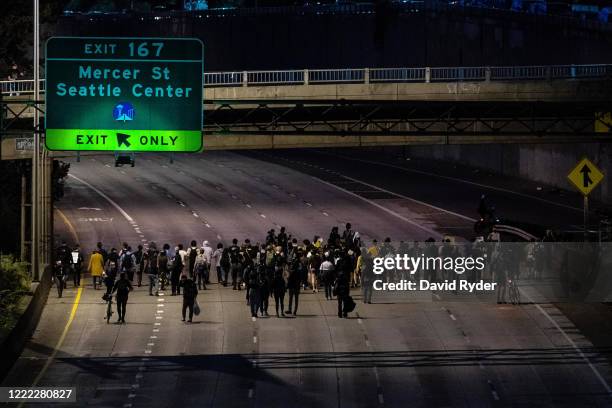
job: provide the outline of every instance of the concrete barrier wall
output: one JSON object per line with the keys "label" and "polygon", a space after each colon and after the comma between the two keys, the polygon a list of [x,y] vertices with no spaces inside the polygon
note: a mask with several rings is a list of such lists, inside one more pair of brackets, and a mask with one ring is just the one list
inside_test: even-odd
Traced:
{"label": "concrete barrier wall", "polygon": [[36,329],[45,304],[47,300],[52,281],[51,278],[51,268],[47,267],[43,273],[40,282],[32,284],[32,290],[33,294],[29,299],[28,305],[13,329],[4,340],[0,346],[2,353],[2,357],[0,360],[0,380],[4,378],[8,373],[16,360],[21,354],[23,348]]}
{"label": "concrete barrier wall", "polygon": [[499,174],[520,177],[540,182],[568,190],[574,190],[567,179],[567,175],[580,159],[587,157],[595,163],[606,176],[599,186],[591,193],[590,197],[608,203],[612,203],[612,146],[604,143],[584,144],[482,145],[424,146],[412,146],[406,147],[407,154],[421,158],[429,158],[459,163],[492,171]]}

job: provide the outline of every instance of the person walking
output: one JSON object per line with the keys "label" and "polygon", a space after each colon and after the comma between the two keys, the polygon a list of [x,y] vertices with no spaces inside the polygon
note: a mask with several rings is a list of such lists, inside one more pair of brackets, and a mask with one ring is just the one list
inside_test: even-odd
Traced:
{"label": "person walking", "polygon": [[210,274],[212,261],[212,257],[214,252],[212,248],[207,240],[205,240],[201,249],[202,249],[204,257],[206,261],[206,270],[204,271],[205,283],[206,284],[210,284]]}
{"label": "person walking", "polygon": [[143,271],[148,275],[149,279],[149,296],[154,296],[153,291],[155,288],[155,296],[158,296],[158,281],[157,283],[158,275],[158,253],[155,242],[151,242],[147,250],[144,254],[144,264]]}
{"label": "person walking", "polygon": [[195,302],[198,292],[196,284],[193,280],[185,275],[182,275],[180,285],[183,289],[183,296],[182,317],[182,321],[185,322],[187,309],[189,309],[189,317],[188,322],[192,322],[193,316],[194,306]]}
{"label": "person walking", "polygon": [[217,248],[213,253],[211,257],[211,261],[210,266],[211,271],[216,272],[218,284],[223,284],[223,272],[221,264],[221,260],[223,253],[223,244],[218,242]]}
{"label": "person walking", "polygon": [[193,269],[194,267],[194,275],[197,279],[197,285],[199,290],[207,290],[206,285],[207,277],[206,277],[208,269],[208,262],[205,256],[205,253],[203,248],[198,249],[198,253],[195,259]]}
{"label": "person walking", "polygon": [[233,290],[241,290],[241,284],[242,256],[240,247],[238,245],[238,241],[235,237],[232,241],[232,246],[229,247],[230,266]]}
{"label": "person walking", "polygon": [[91,255],[89,261],[88,268],[88,272],[92,275],[93,285],[94,290],[97,290],[101,284],[101,280],[104,270],[104,266],[103,257],[98,250],[94,250]]}
{"label": "person walking", "polygon": [[288,281],[287,283],[289,295],[289,305],[286,313],[296,315],[298,307],[299,296],[302,284],[302,280],[305,273],[306,266],[305,266],[303,257],[301,252],[299,252],[292,262],[289,271]]}
{"label": "person walking", "polygon": [[271,285],[270,281],[268,277],[268,271],[266,267],[264,261],[264,264],[260,264],[257,269],[258,269],[258,280],[260,300],[260,304],[259,309],[262,316],[269,316],[268,312],[270,293],[271,295],[270,289]]}
{"label": "person walking", "polygon": [[125,272],[120,272],[120,278],[115,283],[112,290],[112,293],[117,293],[116,297],[118,318],[118,323],[125,323],[125,317],[128,299],[129,293],[133,288]]}
{"label": "person walking", "polygon": [[118,274],[119,267],[118,264],[118,254],[115,248],[113,248],[110,253],[104,267],[104,281],[107,289],[105,294],[110,295],[111,292]]}
{"label": "person walking", "polygon": [[189,247],[186,252],[186,257],[184,263],[186,259],[186,264],[189,276],[195,281],[197,280],[197,272],[195,269],[195,264],[197,256],[199,251],[197,247],[197,242],[194,240],[192,240]]}
{"label": "person walking", "polygon": [[183,263],[182,257],[179,251],[180,246],[177,246],[175,252],[172,262],[171,278],[172,296],[179,295],[181,294],[181,277],[187,275],[182,274],[183,270]]}
{"label": "person walking", "polygon": [[124,247],[121,252],[119,261],[120,267],[120,272],[125,272],[128,280],[133,281],[134,273],[136,262],[134,255],[132,254],[131,247],[124,243]]}
{"label": "person walking", "polygon": [[368,251],[363,248],[361,258],[361,285],[363,293],[363,303],[369,304],[373,303],[371,302],[373,291],[373,283],[375,279],[375,276],[373,272],[373,259],[372,255]]}
{"label": "person walking", "polygon": [[248,292],[248,299],[250,307],[252,319],[255,320],[257,316],[257,312],[261,307],[261,289],[259,283],[259,274],[258,269],[254,266],[249,265],[247,268],[248,274],[247,278]]}
{"label": "person walking", "polygon": [[272,289],[274,296],[275,304],[276,316],[279,317],[279,311],[282,316],[285,317],[284,308],[284,301],[286,289],[286,283],[284,277],[284,265],[279,263],[280,264],[275,265],[274,275],[272,283]]}
{"label": "person walking", "polygon": [[348,280],[344,273],[340,273],[337,277],[334,286],[334,293],[337,298],[338,306],[338,318],[347,318],[347,313],[344,309],[345,302],[350,293],[350,290]]}
{"label": "person walking", "polygon": [[73,271],[73,282],[76,288],[80,286],[81,277],[83,264],[83,256],[81,252],[79,244],[76,244],[74,248],[71,253],[71,264]]}
{"label": "person walking", "polygon": [[142,282],[143,271],[144,265],[143,258],[143,246],[139,244],[136,251],[133,253],[135,261],[136,262],[135,269],[137,276],[137,286],[141,288]]}
{"label": "person walking", "polygon": [[326,256],[320,266],[319,275],[321,281],[325,287],[325,294],[326,300],[331,300],[333,296],[332,295],[332,287],[334,280],[334,264],[330,261],[328,252],[326,252]]}

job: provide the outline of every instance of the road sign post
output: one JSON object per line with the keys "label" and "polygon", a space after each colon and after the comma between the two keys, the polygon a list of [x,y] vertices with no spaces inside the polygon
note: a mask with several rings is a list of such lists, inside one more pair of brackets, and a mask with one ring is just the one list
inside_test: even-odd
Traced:
{"label": "road sign post", "polygon": [[98,151],[120,151],[139,152],[143,151],[196,152],[202,149],[203,93],[203,44],[197,39],[137,38],[101,38],[55,37],[48,40],[46,47],[46,145],[49,150]]}
{"label": "road sign post", "polygon": [[583,195],[583,212],[584,234],[584,240],[588,241],[588,219],[589,203],[588,196],[592,191],[603,179],[604,175],[591,161],[584,157],[570,172],[567,176],[569,180]]}

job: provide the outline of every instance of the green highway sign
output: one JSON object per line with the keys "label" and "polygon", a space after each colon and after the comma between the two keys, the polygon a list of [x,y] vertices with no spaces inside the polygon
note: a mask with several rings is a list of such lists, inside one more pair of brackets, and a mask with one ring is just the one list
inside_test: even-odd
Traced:
{"label": "green highway sign", "polygon": [[45,107],[46,147],[50,150],[132,151],[196,152],[202,149],[203,101],[203,45],[199,39],[160,38],[54,37],[48,40],[46,46],[46,98]]}

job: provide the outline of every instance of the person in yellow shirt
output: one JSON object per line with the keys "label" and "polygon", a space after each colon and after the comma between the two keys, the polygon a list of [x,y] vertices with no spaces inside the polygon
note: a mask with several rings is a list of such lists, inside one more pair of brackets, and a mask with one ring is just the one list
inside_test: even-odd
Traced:
{"label": "person in yellow shirt", "polygon": [[374,258],[379,256],[379,248],[377,244],[377,240],[375,238],[372,243],[372,246],[368,248],[367,252]]}
{"label": "person in yellow shirt", "polygon": [[98,289],[101,284],[102,275],[104,271],[104,263],[102,254],[98,251],[94,250],[91,255],[89,261],[88,269],[93,279],[93,285],[94,289]]}

